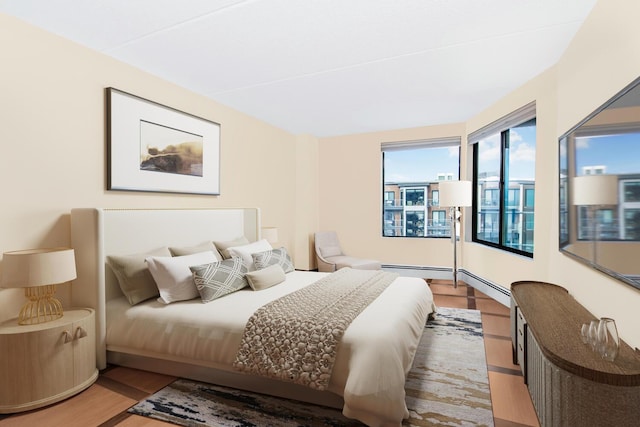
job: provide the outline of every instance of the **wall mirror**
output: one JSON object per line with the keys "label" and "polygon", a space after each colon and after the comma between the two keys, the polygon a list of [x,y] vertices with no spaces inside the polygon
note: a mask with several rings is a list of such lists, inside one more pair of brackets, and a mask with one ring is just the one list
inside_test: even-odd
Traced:
{"label": "wall mirror", "polygon": [[559,139],[560,179],[560,251],[640,290],[640,78],[638,78]]}

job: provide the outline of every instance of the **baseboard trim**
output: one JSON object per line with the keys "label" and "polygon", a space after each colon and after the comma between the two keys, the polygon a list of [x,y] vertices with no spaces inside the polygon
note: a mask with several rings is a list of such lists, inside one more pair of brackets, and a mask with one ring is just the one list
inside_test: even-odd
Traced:
{"label": "baseboard trim", "polygon": [[505,306],[510,308],[511,298],[511,294],[510,289],[480,277],[464,269],[460,269],[459,273],[462,280],[481,292],[482,292],[499,302]]}
{"label": "baseboard trim", "polygon": [[[505,306],[509,307],[511,294],[510,290],[500,285],[480,277],[464,269],[459,269],[459,279],[476,289],[499,302]],[[407,265],[383,264],[382,269],[386,271],[395,272],[403,276],[416,277],[428,279],[435,279],[452,280],[452,269],[447,267],[423,266]]]}

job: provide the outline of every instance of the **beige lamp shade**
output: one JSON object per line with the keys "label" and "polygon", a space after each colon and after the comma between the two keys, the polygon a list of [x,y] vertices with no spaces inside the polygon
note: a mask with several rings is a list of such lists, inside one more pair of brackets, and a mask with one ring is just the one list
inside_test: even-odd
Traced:
{"label": "beige lamp shade", "polygon": [[63,310],[61,302],[55,296],[55,288],[57,284],[67,282],[76,278],[76,270],[74,250],[67,248],[50,248],[48,249],[36,249],[8,252],[3,253],[1,286],[7,288],[24,288],[28,302],[22,307],[18,316],[18,323],[22,325],[37,324],[57,319],[63,317]]}
{"label": "beige lamp shade", "polygon": [[439,205],[442,207],[464,207],[471,206],[472,202],[472,185],[471,181],[461,181],[445,181],[439,182]]}
{"label": "beige lamp shade", "polygon": [[580,206],[597,205],[616,205],[618,202],[618,179],[617,175],[586,175],[574,177],[572,181],[573,185],[572,199],[574,205]]}
{"label": "beige lamp shade", "polygon": [[2,287],[9,288],[36,287],[40,286],[64,283],[76,278],[76,270],[74,250],[67,248],[50,248],[46,249],[35,249],[7,252],[3,253],[2,273]]}
{"label": "beige lamp shade", "polygon": [[265,239],[271,244],[278,242],[278,229],[275,227],[265,227],[261,229],[262,234],[262,238]]}

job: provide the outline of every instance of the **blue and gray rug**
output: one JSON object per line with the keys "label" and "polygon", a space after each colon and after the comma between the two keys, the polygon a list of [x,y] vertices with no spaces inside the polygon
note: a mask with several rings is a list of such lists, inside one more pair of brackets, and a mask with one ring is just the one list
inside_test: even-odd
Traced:
{"label": "blue and gray rug", "polygon": [[[411,370],[405,386],[410,417],[403,422],[403,426],[493,426],[493,420],[480,314],[478,310],[439,308],[435,318],[427,323]],[[345,418],[339,410],[187,380],[180,379],[131,408],[128,412],[188,427],[303,427],[342,427],[363,426],[359,422]]]}

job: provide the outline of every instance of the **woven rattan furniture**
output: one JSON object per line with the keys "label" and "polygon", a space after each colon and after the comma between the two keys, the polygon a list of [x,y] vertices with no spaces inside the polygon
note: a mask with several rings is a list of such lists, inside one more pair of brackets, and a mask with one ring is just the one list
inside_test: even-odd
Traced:
{"label": "woven rattan furniture", "polygon": [[618,355],[613,362],[605,361],[587,345],[582,342],[580,333],[581,325],[597,319],[573,298],[564,288],[548,283],[524,281],[513,283],[511,287],[511,332],[514,354],[514,363],[520,364],[541,426],[636,426],[640,419],[640,353],[622,341]]}

